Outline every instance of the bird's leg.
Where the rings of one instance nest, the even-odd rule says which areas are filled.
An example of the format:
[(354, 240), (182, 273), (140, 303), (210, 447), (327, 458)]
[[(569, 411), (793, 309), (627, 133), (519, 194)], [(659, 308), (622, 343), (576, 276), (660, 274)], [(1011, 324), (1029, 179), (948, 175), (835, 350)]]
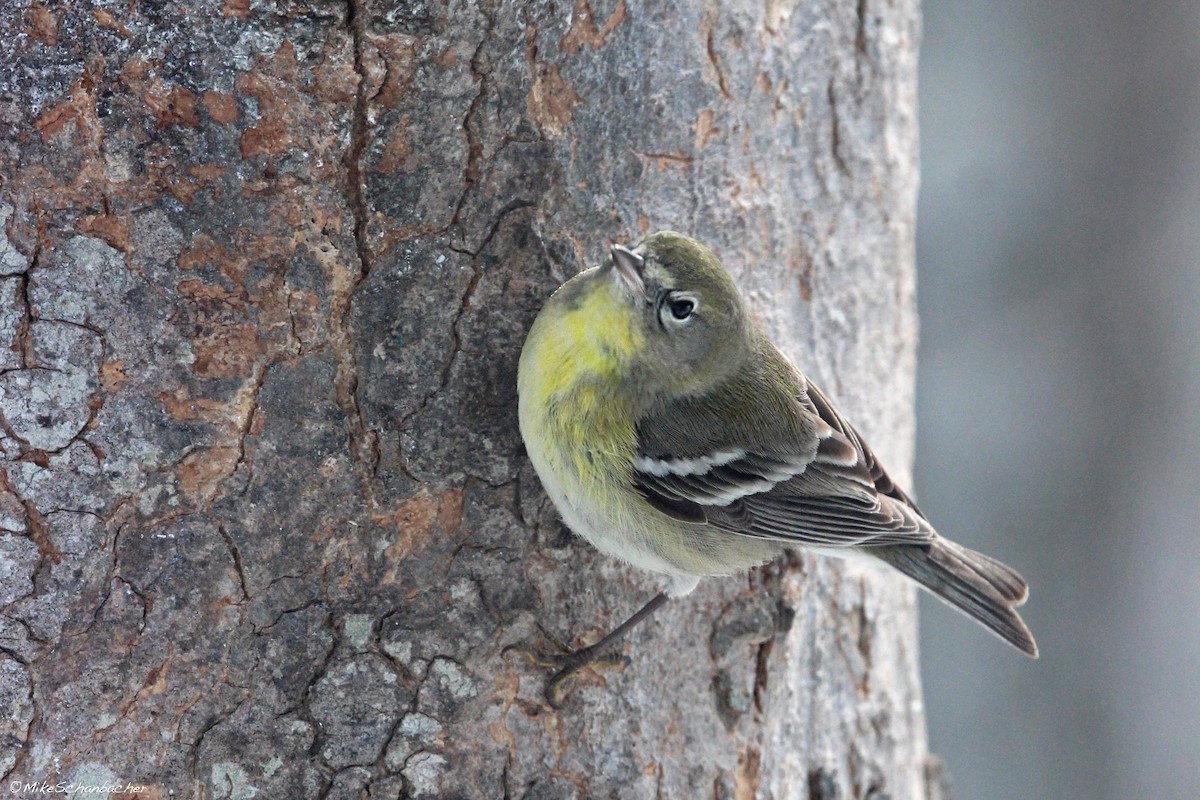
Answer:
[(660, 592), (631, 616), (594, 644), (572, 651), (562, 645), (558, 645), (563, 652), (550, 654), (539, 651), (526, 644), (517, 644), (506, 647), (505, 652), (512, 650), (523, 653), (536, 665), (557, 670), (548, 681), (545, 690), (546, 701), (554, 708), (560, 708), (563, 700), (562, 692), (567, 682), (582, 669), (593, 666), (624, 664), (625, 658), (606, 654), (606, 650), (619, 641), (633, 628), (667, 602), (669, 598), (665, 592)]

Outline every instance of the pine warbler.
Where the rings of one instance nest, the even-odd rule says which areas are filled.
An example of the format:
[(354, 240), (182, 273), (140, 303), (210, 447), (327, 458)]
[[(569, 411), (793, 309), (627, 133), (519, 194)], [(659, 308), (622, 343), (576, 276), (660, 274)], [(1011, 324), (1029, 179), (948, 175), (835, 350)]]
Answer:
[(1037, 656), (1036, 642), (1014, 609), (1027, 598), (1027, 583), (1009, 566), (940, 537), (909, 496), (890, 479), (860, 435), (840, 416), (826, 397), (750, 322), (735, 284), (712, 251), (680, 233), (660, 232), (644, 237), (632, 250), (615, 245), (605, 263), (573, 277), (552, 295), (532, 326), (521, 353), (518, 378), (520, 430), (533, 466), (568, 527), (605, 553), (669, 578), (669, 587), (623, 625), (594, 646), (541, 662), (561, 668), (546, 692), (556, 705), (563, 682), (668, 598), (690, 593), (701, 576), (730, 574), (764, 563), (788, 547), (800, 546), (831, 555), (864, 555), (892, 566), (1029, 656)]

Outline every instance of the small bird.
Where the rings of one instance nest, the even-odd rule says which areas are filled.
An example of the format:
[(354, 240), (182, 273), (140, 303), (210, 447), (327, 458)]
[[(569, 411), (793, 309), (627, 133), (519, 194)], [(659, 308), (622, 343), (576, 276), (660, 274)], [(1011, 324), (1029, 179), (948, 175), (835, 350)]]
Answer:
[(1014, 609), (1027, 599), (1027, 583), (1013, 568), (941, 537), (906, 493), (891, 480), (864, 441), (825, 397), (751, 322), (734, 282), (711, 249), (682, 234), (665, 231), (643, 237), (632, 249), (615, 244), (604, 262), (571, 278), (550, 297), (529, 331), (519, 360), (519, 427), (533, 466), (566, 524), (602, 552), (669, 578), (669, 586), (613, 632), (593, 646), (538, 660), (559, 670), (547, 686), (547, 698), (557, 707), (564, 682), (580, 669), (601, 659), (609, 646), (670, 598), (691, 593), (701, 576), (727, 575), (765, 563), (788, 547), (803, 547), (822, 554), (867, 556), (891, 566), (1029, 656), (1037, 657), (1036, 642)]

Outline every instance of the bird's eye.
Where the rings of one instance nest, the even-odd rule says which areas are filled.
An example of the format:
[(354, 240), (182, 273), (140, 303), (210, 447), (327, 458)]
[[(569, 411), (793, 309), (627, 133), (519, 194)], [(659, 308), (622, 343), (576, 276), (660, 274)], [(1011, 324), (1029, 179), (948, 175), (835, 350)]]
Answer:
[(695, 295), (683, 292), (678, 292), (668, 289), (660, 289), (656, 300), (658, 323), (665, 330), (674, 331), (682, 328), (687, 325), (695, 313), (698, 306), (698, 301)]
[(686, 320), (693, 313), (695, 306), (695, 302), (687, 298), (677, 298), (669, 302), (670, 312), (675, 319), (681, 321)]

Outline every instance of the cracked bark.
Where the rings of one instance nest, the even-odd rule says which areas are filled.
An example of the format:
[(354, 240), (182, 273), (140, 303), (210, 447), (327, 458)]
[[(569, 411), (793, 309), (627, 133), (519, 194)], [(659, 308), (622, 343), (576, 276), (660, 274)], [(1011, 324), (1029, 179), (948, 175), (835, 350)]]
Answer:
[(686, 229), (718, 249), (746, 292), (754, 315), (855, 421), (896, 474), (906, 473), (912, 435), (915, 4), (576, 2), (391, 3), (363, 0), (309, 4), (224, 2), (214, 15), (169, 0), (116, 13), (83, 3), (42, 2), (34, 13), (0, 13), (0, 95), (0, 540), (0, 703), (13, 710), (0, 726), (0, 771), (6, 780), (144, 783), (147, 797), (922, 797), (940, 790), (940, 769), (926, 762), (910, 590), (818, 559), (793, 555), (743, 578), (709, 581), (634, 634), (623, 671), (585, 673), (562, 712), (541, 704), (542, 676), (501, 649), (540, 633), (581, 643), (622, 618), (657, 586), (567, 536), (525, 459), (515, 424), (515, 366), (524, 332), (549, 292), (616, 242), (656, 228)]
[(351, 332), (346, 327), (355, 291), (370, 272), (372, 260), (368, 239), (369, 211), (364, 194), (362, 163), (365, 150), (371, 138), (368, 116), (373, 91), (381, 81), (378, 70), (368, 68), (368, 43), (362, 9), (357, 0), (346, 0), (346, 23), (351, 35), (356, 86), (351, 116), (350, 144), (346, 152), (345, 167), (346, 202), (352, 217), (354, 249), (357, 260), (357, 275), (341, 284), (332, 302), (333, 329), (331, 339), (338, 361), (337, 389), (339, 403), (349, 419), (351, 449), (355, 458), (364, 495), (369, 505), (376, 506), (379, 502), (375, 489), (375, 474), (379, 459), (377, 434), (368, 427), (361, 414), (357, 396), (359, 380), (358, 369)]

